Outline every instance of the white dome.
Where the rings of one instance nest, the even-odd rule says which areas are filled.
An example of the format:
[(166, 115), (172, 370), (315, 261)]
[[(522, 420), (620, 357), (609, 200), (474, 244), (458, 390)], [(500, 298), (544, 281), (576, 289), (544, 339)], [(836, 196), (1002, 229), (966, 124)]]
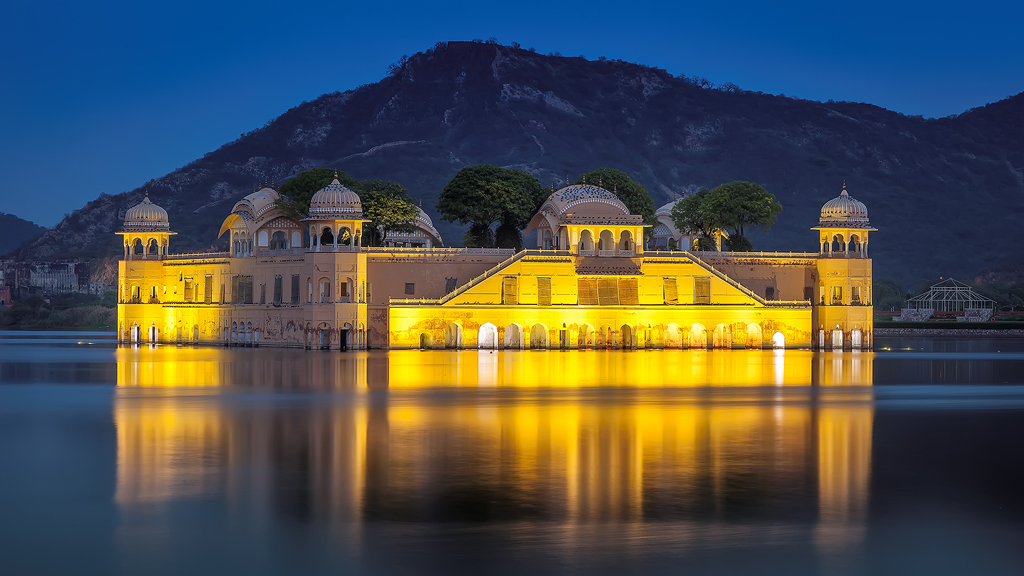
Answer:
[(147, 193), (142, 202), (134, 206), (127, 211), (125, 216), (124, 225), (125, 231), (164, 231), (169, 229), (169, 222), (168, 213), (164, 209), (150, 201)]
[(596, 203), (614, 206), (624, 214), (629, 214), (629, 210), (621, 200), (613, 193), (597, 186), (586, 184), (578, 184), (565, 187), (556, 191), (550, 195), (546, 203), (554, 207), (559, 215), (566, 213), (569, 209), (582, 204)]
[(357, 194), (343, 185), (335, 178), (331, 184), (315, 193), (312, 198), (309, 212), (310, 218), (319, 219), (363, 219), (361, 202)]
[(869, 225), (868, 212), (866, 206), (849, 195), (844, 184), (841, 194), (837, 197), (827, 202), (822, 206), (820, 214), (820, 224), (835, 227), (849, 224), (860, 225)]
[(656, 210), (655, 215), (656, 217), (661, 216), (671, 217), (671, 211), (680, 199), (676, 199), (667, 203)]

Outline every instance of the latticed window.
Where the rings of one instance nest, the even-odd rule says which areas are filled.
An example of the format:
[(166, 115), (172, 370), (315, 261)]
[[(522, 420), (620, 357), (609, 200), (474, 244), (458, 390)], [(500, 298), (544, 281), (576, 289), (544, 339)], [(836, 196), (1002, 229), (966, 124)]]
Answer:
[(598, 288), (599, 304), (603, 306), (615, 305), (619, 305), (618, 284), (618, 279), (614, 278), (598, 278)]
[(582, 306), (594, 306), (599, 305), (597, 279), (591, 278), (580, 278), (578, 281), (578, 304)]
[(503, 278), (502, 289), (502, 304), (511, 305), (518, 305), (518, 278), (514, 276), (507, 276)]
[(674, 305), (678, 304), (678, 293), (677, 278), (663, 278), (664, 296), (664, 303), (668, 305)]
[(291, 281), (290, 304), (298, 304), (300, 301), (300, 276), (297, 274), (293, 274), (291, 277)]
[(282, 304), (283, 298), (283, 280), (281, 275), (276, 275), (274, 279), (273, 298), (273, 304), (278, 306)]
[(193, 298), (193, 287), (191, 279), (185, 279), (184, 284), (184, 302), (192, 302)]
[(206, 275), (204, 279), (204, 297), (205, 303), (210, 304), (212, 303), (213, 293), (213, 282), (212, 275)]
[(551, 295), (551, 279), (547, 277), (538, 277), (538, 305), (543, 306), (550, 306), (552, 298)]
[(639, 305), (638, 290), (638, 280), (634, 278), (618, 279), (618, 297), (620, 305)]
[(694, 279), (694, 304), (711, 304), (711, 279), (707, 277), (699, 277)]

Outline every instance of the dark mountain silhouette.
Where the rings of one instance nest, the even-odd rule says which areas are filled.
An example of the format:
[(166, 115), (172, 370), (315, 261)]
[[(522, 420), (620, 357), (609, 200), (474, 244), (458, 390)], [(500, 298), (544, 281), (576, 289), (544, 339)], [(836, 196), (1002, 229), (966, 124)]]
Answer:
[(12, 214), (0, 213), (0, 257), (16, 251), (20, 247), (28, 241), (34, 240), (42, 235), (47, 229), (27, 220), (18, 217)]
[[(169, 174), (145, 184), (152, 199), (170, 212), (175, 251), (201, 250), (217, 245), (216, 232), (231, 205), (263, 179), (282, 182), (304, 168), (333, 166), (357, 177), (399, 180), (421, 201), (450, 246), (460, 244), (462, 230), (439, 219), (434, 208), (440, 190), (461, 167), (482, 162), (526, 169), (555, 187), (591, 168), (618, 167), (646, 185), (660, 206), (674, 195), (736, 179), (758, 182), (778, 197), (785, 209), (769, 236), (751, 237), (757, 250), (816, 251), (815, 225), (821, 204), (838, 194), (845, 179), (851, 195), (866, 203), (877, 232), (870, 243), (877, 275), (909, 280), (940, 275), (969, 276), (1024, 240), (1024, 122), (1024, 93), (947, 119), (910, 117), (869, 104), (808, 101), (741, 90), (733, 85), (716, 87), (704, 80), (673, 76), (660, 69), (619, 61), (550, 56), (490, 43), (450, 41), (403, 60), (380, 82), (305, 102), (242, 137)], [(68, 255), (107, 257), (121, 254), (116, 232), (126, 209), (142, 199), (142, 187), (128, 193), (99, 197), (71, 215), (22, 252), (40, 258)]]

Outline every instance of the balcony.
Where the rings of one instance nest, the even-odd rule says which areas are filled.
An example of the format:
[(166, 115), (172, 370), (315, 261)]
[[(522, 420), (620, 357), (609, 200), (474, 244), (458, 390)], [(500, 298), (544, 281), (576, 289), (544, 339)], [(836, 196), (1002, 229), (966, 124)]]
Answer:
[(616, 256), (616, 250), (612, 249), (613, 250), (598, 250), (598, 256), (601, 257), (612, 257)]
[(593, 250), (587, 250), (581, 249), (579, 252), (580, 256), (585, 257), (591, 257), (595, 256), (595, 251)]

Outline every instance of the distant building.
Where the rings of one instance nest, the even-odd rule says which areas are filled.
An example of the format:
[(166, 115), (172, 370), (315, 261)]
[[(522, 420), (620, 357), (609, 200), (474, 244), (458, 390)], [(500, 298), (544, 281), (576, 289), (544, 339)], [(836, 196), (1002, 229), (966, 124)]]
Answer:
[(276, 208), (277, 192), (267, 187), (239, 200), (220, 228), (230, 239), (230, 252), (202, 254), (170, 254), (168, 213), (147, 198), (126, 213), (122, 235), (124, 252), (119, 271), (119, 339), (123, 342), (192, 342), (344, 349), (387, 348), (572, 349), (705, 348), (870, 348), (872, 344), (871, 263), (868, 253), (869, 220), (866, 207), (845, 191), (822, 207), (818, 227), (818, 253), (741, 253), (668, 250), (667, 237), (683, 248), (694, 242), (660, 219), (653, 250), (644, 246), (645, 223), (609, 191), (587, 184), (568, 186), (552, 193), (526, 228), (536, 232), (537, 248), (522, 251), (432, 247), (437, 233), (425, 215), (416, 220), (417, 234), (388, 237), (407, 246), (363, 247), (364, 219), (359, 195), (335, 181), (313, 195), (308, 217), (298, 222)]
[(40, 295), (46, 297), (74, 293), (91, 293), (93, 289), (90, 279), (90, 263), (77, 260), (53, 261), (8, 261), (0, 261), (0, 284), (8, 288), (11, 296), (16, 299), (24, 299), (32, 295)]

